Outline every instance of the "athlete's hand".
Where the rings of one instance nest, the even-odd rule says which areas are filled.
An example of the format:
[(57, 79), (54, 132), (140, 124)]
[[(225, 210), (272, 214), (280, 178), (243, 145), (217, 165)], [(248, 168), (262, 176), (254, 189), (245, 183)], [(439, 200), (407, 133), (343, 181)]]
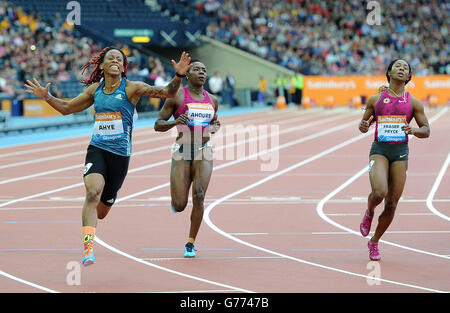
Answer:
[(410, 135), (414, 135), (414, 131), (413, 128), (411, 128), (409, 124), (405, 122), (405, 125), (401, 128), (406, 134)]
[(220, 129), (221, 125), (219, 120), (215, 120), (211, 122), (210, 125), (209, 129), (211, 134), (214, 134), (215, 133)]
[(28, 93), (33, 94), (38, 97), (40, 98), (44, 98), (48, 95), (49, 91), (49, 88), (51, 84), (49, 83), (44, 87), (41, 86), (38, 81), (34, 78), (32, 83), (30, 80), (26, 80), (28, 84), (25, 84), (24, 86), (29, 89), (25, 91)]
[(188, 120), (189, 122), (190, 120), (188, 117), (187, 113), (184, 113), (180, 115), (175, 121), (177, 125), (182, 124), (187, 124)]
[(183, 51), (183, 52), (178, 63), (176, 63), (172, 58), (171, 62), (177, 74), (178, 73), (180, 75), (185, 75), (188, 70), (194, 65), (192, 64), (190, 64), (191, 59), (189, 56), (189, 54)]
[(360, 124), (359, 125), (359, 130), (364, 133), (366, 133), (369, 129), (371, 122), (374, 116), (372, 114), (368, 120), (361, 120)]

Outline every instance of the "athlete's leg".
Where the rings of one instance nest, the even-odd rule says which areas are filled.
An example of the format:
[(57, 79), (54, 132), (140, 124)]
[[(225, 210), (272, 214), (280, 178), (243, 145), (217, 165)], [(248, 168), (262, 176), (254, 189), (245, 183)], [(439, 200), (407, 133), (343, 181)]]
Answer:
[(368, 206), (367, 210), (369, 216), (373, 216), (375, 208), (383, 201), (386, 196), (388, 191), (389, 179), (389, 162), (387, 158), (381, 155), (374, 155), (370, 156), (370, 167), (369, 176), (371, 187), (371, 192), (368, 197)]
[[(213, 166), (213, 160), (203, 159), (201, 160), (195, 160), (193, 163), (192, 173), (193, 177), (193, 186), (192, 190), (193, 206), (190, 219), (191, 223), (189, 235), (189, 241), (193, 243), (197, 235), (202, 221), (204, 209), (204, 201), (206, 192), (211, 178)], [(210, 148), (204, 148), (207, 149), (212, 149)]]
[(188, 202), (189, 192), (190, 186), (192, 181), (191, 178), (191, 166), (190, 162), (183, 159), (172, 159), (170, 178), (171, 202), (172, 209), (178, 212), (182, 212), (186, 207)]
[(97, 216), (99, 220), (105, 218), (111, 209), (117, 198), (118, 193), (122, 186), (126, 177), (128, 170), (130, 158), (128, 157), (120, 156), (109, 153), (106, 154), (107, 172), (108, 173), (106, 179), (102, 194), (101, 193), (100, 201), (97, 206)]
[(105, 185), (105, 181), (103, 175), (96, 173), (92, 173), (84, 177), (84, 181), (86, 192), (85, 200), (82, 211), (82, 225), (86, 226), (97, 227), (97, 207), (100, 202), (100, 198)]
[(97, 206), (100, 202), (100, 197), (104, 187), (105, 181), (102, 174), (95, 173), (84, 176), (84, 180), (86, 191), (86, 196), (82, 211), (82, 224), (83, 246), (83, 254), (84, 256), (82, 264), (86, 266), (94, 263), (95, 259), (93, 251), (93, 244), (97, 223)]
[(382, 202), (384, 198), (387, 193), (388, 185), (388, 177), (389, 163), (387, 159), (382, 155), (376, 154), (370, 155), (369, 170), (369, 174), (370, 182), (372, 190), (368, 197), (368, 202), (367, 209), (364, 214), (362, 221), (360, 224), (360, 230), (361, 234), (365, 237), (370, 233), (371, 226), (375, 208)]
[(391, 163), (389, 175), (389, 186), (387, 195), (385, 199), (385, 206), (383, 211), (378, 220), (378, 225), (375, 231), (375, 233), (371, 240), (373, 242), (378, 242), (381, 237), (387, 229), (391, 223), (394, 217), (395, 211), (399, 200), (403, 192), (406, 179), (406, 174), (408, 162), (402, 161), (397, 161)]

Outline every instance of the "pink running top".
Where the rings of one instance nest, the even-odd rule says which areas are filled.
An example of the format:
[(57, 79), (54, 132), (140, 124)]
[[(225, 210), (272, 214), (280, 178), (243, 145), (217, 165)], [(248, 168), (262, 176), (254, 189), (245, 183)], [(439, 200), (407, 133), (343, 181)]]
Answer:
[[(213, 102), (206, 91), (203, 89), (204, 99), (200, 100), (193, 99), (189, 91), (188, 92), (188, 87), (184, 87), (184, 96), (182, 104), (173, 115), (175, 119), (186, 112), (188, 112), (188, 118), (191, 120), (188, 122), (189, 131), (197, 131), (198, 131), (200, 126), (203, 131), (209, 126), (210, 122), (215, 118), (216, 112)], [(186, 128), (186, 125), (178, 125), (177, 127), (180, 132), (184, 131), (188, 131)]]
[(403, 142), (408, 142), (408, 137), (405, 132), (400, 129), (405, 124), (405, 120), (408, 124), (414, 115), (410, 101), (410, 95), (407, 91), (402, 97), (394, 97), (389, 95), (387, 89), (382, 92), (382, 93), (380, 98), (376, 104), (374, 109), (376, 122), (375, 133), (375, 141), (382, 142), (396, 143)]

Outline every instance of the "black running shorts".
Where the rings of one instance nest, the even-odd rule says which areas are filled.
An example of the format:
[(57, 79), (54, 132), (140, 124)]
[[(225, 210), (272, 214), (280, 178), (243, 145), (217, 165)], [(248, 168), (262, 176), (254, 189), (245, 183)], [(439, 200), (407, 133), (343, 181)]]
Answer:
[(408, 161), (409, 151), (408, 142), (397, 143), (393, 143), (373, 141), (369, 156), (376, 154), (378, 155), (382, 155), (386, 157), (390, 163), (397, 161)]
[(105, 180), (105, 185), (101, 197), (101, 202), (108, 206), (112, 206), (116, 200), (118, 192), (122, 185), (127, 174), (130, 158), (129, 156), (121, 156), (99, 148), (89, 144), (87, 151), (84, 169), (84, 177), (90, 174), (95, 173), (101, 174)]

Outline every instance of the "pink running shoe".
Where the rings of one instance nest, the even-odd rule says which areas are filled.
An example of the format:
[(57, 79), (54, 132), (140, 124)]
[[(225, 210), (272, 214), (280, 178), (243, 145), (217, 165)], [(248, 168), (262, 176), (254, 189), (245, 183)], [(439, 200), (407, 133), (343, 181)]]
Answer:
[(360, 230), (361, 234), (365, 237), (369, 234), (373, 217), (368, 215), (368, 211), (366, 210), (365, 214), (361, 223), (360, 224)]
[(378, 249), (378, 243), (374, 243), (369, 240), (368, 243), (369, 252), (369, 256), (370, 260), (375, 261), (379, 261), (381, 258), (381, 256)]

